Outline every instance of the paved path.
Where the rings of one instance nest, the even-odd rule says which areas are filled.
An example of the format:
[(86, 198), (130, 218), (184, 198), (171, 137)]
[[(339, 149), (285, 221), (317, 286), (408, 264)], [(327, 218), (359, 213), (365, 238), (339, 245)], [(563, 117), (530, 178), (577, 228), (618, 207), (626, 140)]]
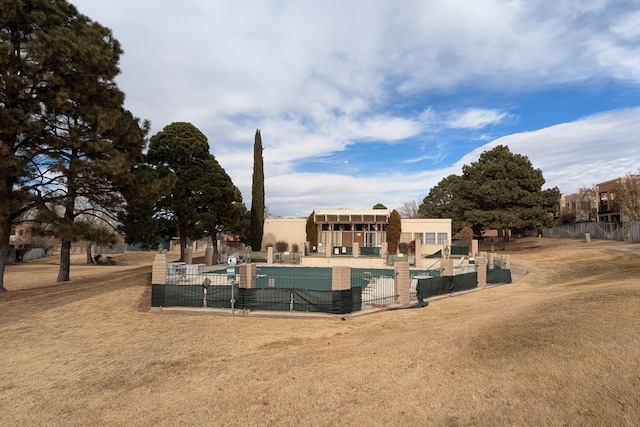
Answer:
[(579, 248), (586, 249), (592, 248), (607, 249), (616, 250), (635, 254), (640, 256), (640, 243), (622, 243), (617, 244), (600, 244), (596, 243), (590, 244), (585, 244), (584, 246), (580, 246)]

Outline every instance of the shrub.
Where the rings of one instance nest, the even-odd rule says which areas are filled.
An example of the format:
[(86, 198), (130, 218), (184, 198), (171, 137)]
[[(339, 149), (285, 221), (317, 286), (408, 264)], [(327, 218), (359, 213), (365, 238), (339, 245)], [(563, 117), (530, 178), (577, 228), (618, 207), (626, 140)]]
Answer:
[(279, 241), (275, 243), (275, 248), (277, 252), (284, 252), (288, 250), (289, 245), (287, 242), (281, 241)]
[(400, 253), (405, 254), (405, 255), (409, 253), (409, 244), (404, 242), (398, 244), (398, 249)]
[(472, 242), (473, 238), (473, 231), (471, 227), (467, 226), (465, 226), (459, 231), (458, 236), (462, 244), (463, 245), (470, 246)]
[(295, 253), (299, 253), (299, 245), (297, 244), (293, 244), (292, 247), (292, 252)]

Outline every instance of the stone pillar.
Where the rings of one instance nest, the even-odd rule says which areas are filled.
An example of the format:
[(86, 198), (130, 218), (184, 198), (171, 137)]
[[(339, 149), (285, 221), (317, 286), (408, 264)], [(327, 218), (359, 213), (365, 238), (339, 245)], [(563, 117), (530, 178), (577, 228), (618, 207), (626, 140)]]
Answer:
[(415, 242), (415, 251), (414, 249), (415, 257), (415, 266), (417, 267), (421, 267), (423, 266), (422, 247), (422, 243), (421, 241), (416, 239)]
[(334, 249), (331, 247), (331, 243), (326, 243), (325, 241), (323, 248), (324, 246), (324, 256), (328, 257), (326, 258), (331, 258), (331, 251)]
[(503, 269), (504, 269), (511, 270), (510, 257), (509, 255), (502, 255), (501, 258), (501, 264)]
[(454, 264), (454, 260), (452, 259), (442, 259), (441, 262), (441, 266), (442, 270), (441, 272), (441, 276), (453, 276), (454, 274), (453, 266)]
[(214, 252), (212, 247), (207, 247), (205, 250), (205, 263), (208, 267), (209, 266), (213, 265), (213, 252)]
[(273, 263), (273, 246), (269, 246), (268, 248), (267, 246), (267, 263), (268, 265), (272, 265)]
[(470, 256), (475, 257), (478, 253), (478, 240), (474, 239), (471, 243)]
[(388, 244), (387, 242), (383, 242), (382, 244), (381, 242), (381, 257), (384, 259), (386, 259), (388, 252)]
[(405, 261), (394, 262), (395, 276), (397, 277), (395, 278), (396, 302), (403, 305), (409, 304), (410, 300), (410, 274), (409, 263)]
[(490, 252), (489, 255), (488, 268), (490, 269), (494, 269), (495, 261), (496, 257), (496, 253), (494, 252)]
[(352, 250), (352, 254), (355, 258), (359, 257), (359, 252), (360, 248), (359, 246), (359, 242), (353, 242)]
[(165, 253), (161, 253), (155, 255), (154, 261), (152, 265), (152, 284), (164, 284), (168, 281), (166, 279), (167, 271), (167, 264), (166, 257)]
[(332, 266), (332, 291), (343, 290), (347, 290), (351, 289), (351, 268), (347, 266)]
[(185, 264), (189, 265), (192, 264), (193, 256), (193, 251), (191, 247), (189, 246), (188, 246), (185, 248), (184, 257)]
[(256, 264), (241, 264), (239, 267), (239, 287), (249, 289), (256, 288)]
[(484, 256), (480, 256), (475, 258), (476, 272), (477, 272), (478, 288), (481, 289), (486, 288), (487, 282), (486, 283), (487, 277), (487, 260)]

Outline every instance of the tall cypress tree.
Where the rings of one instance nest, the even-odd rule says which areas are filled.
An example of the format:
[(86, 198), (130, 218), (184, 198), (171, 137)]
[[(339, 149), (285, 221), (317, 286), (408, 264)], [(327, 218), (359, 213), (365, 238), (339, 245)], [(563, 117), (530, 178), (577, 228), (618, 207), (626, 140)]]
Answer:
[(263, 150), (260, 130), (258, 129), (255, 134), (254, 145), (254, 165), (252, 183), (252, 201), (250, 215), (250, 244), (253, 249), (257, 251), (261, 251), (264, 225), (265, 199), (264, 180), (263, 155)]
[(386, 241), (387, 239), (389, 253), (395, 253), (398, 247), (398, 244), (400, 240), (402, 230), (401, 229), (401, 217), (398, 211), (394, 209), (390, 214), (386, 231)]

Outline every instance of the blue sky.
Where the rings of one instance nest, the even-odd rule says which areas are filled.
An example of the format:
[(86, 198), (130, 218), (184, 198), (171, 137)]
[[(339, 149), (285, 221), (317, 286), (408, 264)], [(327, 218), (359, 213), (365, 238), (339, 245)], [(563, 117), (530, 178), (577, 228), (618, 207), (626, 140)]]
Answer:
[(476, 161), (481, 153), (503, 143), (515, 153), (526, 155), (543, 173), (547, 187), (557, 186), (566, 194), (640, 169), (640, 1), (575, 0), (551, 1), (445, 0), (329, 0), (325, 1), (169, 0), (71, 0), (82, 13), (110, 28), (124, 49), (118, 85), (126, 94), (126, 106), (136, 116), (152, 121), (152, 135), (174, 121), (190, 121), (208, 137), (212, 152), (242, 192), (250, 208), (254, 132), (260, 128), (264, 147), (266, 204), (271, 215), (306, 216), (314, 209), (343, 208), (367, 209), (380, 202), (393, 209), (413, 200), (421, 201), (444, 176), (461, 173), (461, 166)]

